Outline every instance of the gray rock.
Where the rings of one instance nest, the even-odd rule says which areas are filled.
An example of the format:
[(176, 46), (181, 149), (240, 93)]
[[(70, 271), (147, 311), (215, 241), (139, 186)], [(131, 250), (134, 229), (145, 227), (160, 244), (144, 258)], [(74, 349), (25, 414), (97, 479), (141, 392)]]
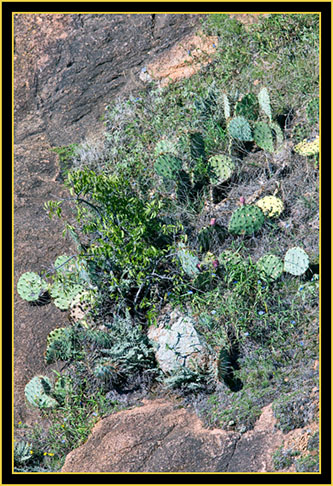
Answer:
[(216, 366), (216, 356), (208, 346), (204, 338), (195, 330), (195, 319), (189, 315), (182, 313), (178, 310), (175, 310), (170, 313), (164, 314), (158, 322), (157, 327), (151, 326), (148, 332), (148, 337), (153, 343), (155, 350), (156, 358), (163, 372), (168, 374), (176, 371), (183, 366), (193, 370), (211, 371), (212, 367)]

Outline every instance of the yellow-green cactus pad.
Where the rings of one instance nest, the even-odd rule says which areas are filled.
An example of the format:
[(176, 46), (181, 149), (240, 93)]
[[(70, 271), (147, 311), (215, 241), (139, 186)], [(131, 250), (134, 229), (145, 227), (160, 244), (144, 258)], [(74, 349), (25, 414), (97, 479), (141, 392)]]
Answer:
[(262, 210), (265, 215), (265, 216), (270, 217), (272, 218), (277, 217), (281, 214), (284, 208), (284, 204), (283, 204), (282, 200), (274, 196), (266, 196), (258, 201), (256, 204)]
[(318, 136), (314, 139), (308, 140), (306, 139), (301, 142), (294, 147), (295, 152), (299, 153), (301, 155), (308, 156), (313, 155), (317, 153), (319, 153), (319, 136)]

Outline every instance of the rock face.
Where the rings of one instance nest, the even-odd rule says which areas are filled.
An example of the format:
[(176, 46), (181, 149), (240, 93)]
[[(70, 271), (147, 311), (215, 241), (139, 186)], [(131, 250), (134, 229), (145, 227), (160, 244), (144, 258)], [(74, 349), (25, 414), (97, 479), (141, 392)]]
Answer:
[[(202, 15), (160, 14), (153, 15), (111, 14), (98, 15), (90, 14), (15, 14), (14, 19), (14, 252), (14, 383), (15, 421), (28, 422), (38, 417), (38, 412), (27, 410), (24, 398), (24, 386), (35, 375), (48, 373), (43, 357), (47, 336), (52, 329), (66, 324), (66, 315), (52, 304), (41, 307), (31, 306), (20, 298), (16, 291), (16, 284), (21, 274), (27, 271), (39, 272), (49, 268), (60, 254), (71, 254), (74, 248), (71, 242), (62, 238), (63, 225), (56, 219), (50, 221), (43, 208), (44, 202), (69, 196), (59, 178), (58, 156), (50, 148), (79, 142), (88, 137), (97, 137), (105, 130), (100, 118), (111, 99), (145, 86), (138, 77), (142, 67), (156, 59), (180, 40), (195, 30)], [(50, 372), (55, 366), (49, 365)]]
[(142, 407), (120, 412), (101, 421), (95, 426), (89, 439), (84, 445), (72, 451), (67, 457), (61, 472), (226, 472), (240, 434), (223, 431), (216, 429), (209, 431), (203, 428), (197, 416), (184, 409), (177, 409), (172, 403), (161, 400), (150, 401), (146, 400)]
[(149, 339), (153, 341), (155, 349), (156, 358), (163, 372), (170, 373), (177, 371), (180, 367), (186, 367), (195, 370), (199, 368), (204, 371), (208, 371), (213, 367), (214, 361), (214, 357), (209, 349), (202, 336), (198, 334), (195, 328), (195, 321), (188, 315), (182, 313), (175, 309), (173, 312), (165, 314), (158, 322), (157, 327), (151, 326), (148, 332)]

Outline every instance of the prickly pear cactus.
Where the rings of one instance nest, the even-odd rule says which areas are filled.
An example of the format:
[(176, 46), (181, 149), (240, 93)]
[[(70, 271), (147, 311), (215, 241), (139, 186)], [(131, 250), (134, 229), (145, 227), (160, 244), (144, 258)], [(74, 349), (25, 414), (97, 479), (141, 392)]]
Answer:
[(261, 209), (257, 206), (253, 205), (243, 205), (243, 206), (235, 210), (231, 217), (228, 228), (230, 233), (238, 235), (250, 235), (260, 230), (263, 224), (265, 219), (264, 214)]
[(231, 158), (222, 154), (221, 154), (210, 157), (208, 161), (213, 172), (214, 173), (210, 176), (210, 180), (212, 184), (220, 184), (228, 180), (232, 175), (234, 171), (235, 167), (234, 163)]
[(190, 277), (192, 277), (196, 276), (199, 272), (197, 265), (199, 265), (199, 260), (197, 256), (193, 255), (190, 251), (186, 249), (185, 245), (181, 242), (178, 246), (178, 248), (177, 255), (183, 269)]
[(18, 282), (17, 286), (17, 290), (21, 298), (30, 302), (34, 302), (38, 300), (43, 293), (47, 291), (48, 285), (39, 275), (34, 272), (27, 272), (22, 274)]
[(214, 228), (210, 226), (201, 229), (198, 234), (198, 240), (201, 253), (202, 252), (207, 252), (210, 248), (212, 244), (213, 240), (213, 236)]
[(190, 140), (190, 148), (191, 156), (194, 161), (203, 160), (205, 159), (205, 145), (203, 137), (201, 133), (199, 132), (193, 132), (189, 134)]
[(281, 199), (274, 196), (265, 196), (265, 197), (259, 200), (256, 204), (263, 212), (266, 217), (268, 217), (272, 218), (280, 216), (284, 208), (284, 207), (283, 203)]
[(283, 261), (275, 255), (270, 254), (266, 254), (257, 261), (257, 266), (262, 272), (264, 277), (268, 278), (270, 280), (276, 280), (282, 275), (283, 271)]
[(258, 118), (259, 111), (259, 107), (257, 97), (252, 93), (250, 93), (243, 96), (241, 100), (237, 102), (235, 109), (235, 111), (236, 115), (240, 116), (244, 116), (246, 119), (254, 121)]
[(55, 271), (63, 273), (70, 272), (74, 270), (73, 260), (74, 259), (67, 255), (60, 255), (60, 256), (56, 258), (54, 265)]
[(45, 354), (45, 360), (47, 364), (53, 363), (58, 360), (65, 361), (70, 360), (74, 354), (73, 343), (72, 345), (73, 337), (73, 332), (72, 328), (64, 328), (57, 328), (50, 332), (47, 338), (47, 346)]
[(160, 155), (164, 154), (168, 154), (177, 155), (177, 143), (174, 141), (167, 139), (161, 139), (156, 145), (154, 151), (155, 156), (157, 157)]
[(224, 92), (222, 95), (224, 111), (224, 115), (226, 120), (228, 120), (230, 118), (231, 114), (230, 109), (230, 104), (227, 96)]
[(268, 91), (266, 87), (263, 87), (258, 94), (258, 99), (260, 107), (264, 113), (268, 116), (270, 123), (272, 120), (272, 115), (271, 110), (270, 99)]
[(294, 247), (289, 249), (286, 254), (284, 260), (284, 271), (296, 276), (303, 275), (301, 274), (305, 273), (309, 266), (309, 258), (306, 252), (302, 248), (298, 247)]
[(253, 137), (256, 144), (261, 148), (266, 151), (271, 153), (274, 152), (274, 142), (271, 128), (270, 127), (267, 123), (263, 122), (259, 122), (255, 125)]
[(83, 291), (83, 287), (78, 284), (64, 284), (59, 282), (55, 282), (50, 288), (50, 296), (54, 299), (54, 303), (59, 309), (63, 310), (67, 310), (70, 306), (70, 305), (73, 300), (77, 295), (79, 293)]
[(308, 140), (306, 139), (301, 142), (294, 147), (295, 152), (299, 153), (300, 155), (309, 156), (314, 155), (319, 152), (319, 136), (316, 137), (316, 138)]
[(179, 176), (179, 172), (181, 171), (182, 167), (182, 161), (178, 158), (171, 154), (161, 154), (157, 159), (154, 166), (155, 170), (158, 175), (171, 180), (177, 180)]
[(252, 141), (253, 139), (250, 125), (246, 118), (242, 116), (235, 116), (229, 123), (227, 129), (230, 136), (235, 139), (242, 141)]
[(57, 407), (58, 403), (55, 399), (50, 396), (52, 386), (50, 381), (47, 377), (43, 376), (36, 376), (25, 386), (25, 395), (28, 402), (32, 405), (39, 408), (52, 408)]

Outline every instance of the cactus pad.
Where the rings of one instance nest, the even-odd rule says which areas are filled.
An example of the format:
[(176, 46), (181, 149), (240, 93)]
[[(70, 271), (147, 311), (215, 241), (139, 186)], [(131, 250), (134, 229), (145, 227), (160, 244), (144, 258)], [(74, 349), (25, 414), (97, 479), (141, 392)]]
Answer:
[(306, 139), (301, 142), (294, 147), (295, 152), (299, 153), (301, 155), (308, 156), (313, 155), (317, 153), (319, 153), (319, 136), (317, 136), (317, 137), (311, 140)]
[(257, 267), (263, 272), (263, 276), (271, 280), (275, 280), (281, 276), (283, 271), (283, 263), (281, 259), (274, 255), (270, 254), (266, 254), (257, 261)]
[(47, 338), (47, 346), (45, 354), (45, 360), (47, 364), (53, 363), (58, 360), (66, 361), (72, 358), (74, 354), (74, 350), (72, 344), (73, 332), (72, 328), (57, 328), (50, 332)]
[(181, 242), (178, 246), (177, 256), (185, 273), (191, 277), (193, 277), (199, 273), (199, 269), (197, 267), (198, 263), (199, 265), (199, 260), (197, 256), (193, 255), (190, 251), (186, 249), (185, 245)]
[(32, 302), (38, 301), (39, 297), (48, 289), (48, 285), (39, 275), (34, 272), (27, 272), (22, 274), (18, 282), (17, 286), (17, 290), (20, 296), (25, 300)]
[(214, 173), (210, 176), (210, 180), (212, 184), (219, 184), (224, 182), (230, 178), (233, 173), (235, 166), (231, 158), (225, 155), (219, 154), (209, 158), (209, 163), (211, 168)]
[(296, 276), (303, 275), (301, 274), (305, 273), (309, 266), (309, 258), (306, 252), (302, 248), (298, 247), (293, 247), (287, 251), (284, 261), (284, 271)]
[(156, 145), (154, 151), (155, 156), (158, 157), (159, 155), (166, 154), (170, 154), (177, 155), (177, 151), (176, 144), (174, 141), (167, 139), (161, 139)]
[(229, 264), (233, 265), (237, 265), (241, 263), (242, 259), (242, 258), (239, 254), (234, 252), (230, 250), (225, 250), (219, 255), (218, 259), (219, 263), (224, 265), (224, 266)]
[(229, 119), (231, 115), (230, 110), (230, 104), (227, 96), (224, 92), (222, 95), (224, 111), (224, 115), (226, 120), (228, 120)]
[(235, 111), (236, 115), (241, 116), (243, 116), (248, 119), (254, 121), (257, 119), (259, 112), (259, 107), (257, 98), (253, 93), (249, 93), (242, 97), (242, 99), (236, 104)]
[(263, 212), (265, 216), (272, 218), (280, 216), (284, 208), (284, 206), (282, 200), (274, 196), (266, 196), (258, 201), (256, 204)]
[(237, 139), (241, 141), (252, 141), (253, 139), (250, 125), (244, 116), (237, 116), (231, 120), (228, 125), (228, 132), (231, 137), (235, 139)]
[(73, 300), (77, 295), (79, 293), (83, 291), (83, 287), (78, 284), (67, 285), (69, 284), (63, 284), (59, 282), (55, 282), (50, 289), (50, 296), (54, 299), (54, 303), (59, 309), (63, 310), (67, 310)]
[(263, 224), (265, 219), (264, 214), (261, 209), (257, 206), (251, 205), (245, 205), (235, 210), (231, 217), (229, 224), (229, 232), (233, 234), (240, 235), (250, 235), (256, 232), (261, 228)]
[(177, 180), (180, 172), (182, 168), (182, 161), (178, 158), (171, 154), (161, 154), (157, 159), (154, 166), (155, 170), (158, 175), (171, 180)]
[(50, 381), (47, 377), (43, 376), (36, 376), (25, 386), (25, 395), (28, 402), (32, 405), (39, 408), (52, 408), (57, 407), (58, 403), (55, 399), (50, 396), (52, 386)]
[(264, 150), (271, 153), (274, 151), (274, 143), (272, 131), (270, 127), (267, 123), (263, 122), (259, 122), (255, 125), (253, 138), (257, 145)]
[(266, 87), (263, 87), (260, 91), (258, 95), (258, 99), (260, 107), (264, 113), (268, 116), (270, 123), (272, 120), (272, 116), (270, 103), (270, 99), (268, 91)]

